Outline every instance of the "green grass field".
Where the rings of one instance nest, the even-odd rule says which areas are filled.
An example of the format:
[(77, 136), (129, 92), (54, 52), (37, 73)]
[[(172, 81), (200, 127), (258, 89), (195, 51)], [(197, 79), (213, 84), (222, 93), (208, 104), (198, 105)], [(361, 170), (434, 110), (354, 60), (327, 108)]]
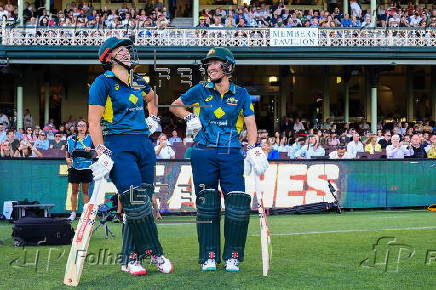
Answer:
[[(148, 264), (149, 275), (140, 277), (133, 277), (119, 271), (119, 265), (100, 262), (97, 266), (86, 263), (79, 288), (87, 289), (122, 289), (212, 289), (216, 288), (247, 289), (364, 289), (436, 289), (436, 213), (421, 211), (374, 211), (372, 212), (347, 212), (341, 215), (336, 214), (289, 216), (270, 216), (269, 220), (272, 236), (273, 249), (272, 266), (268, 277), (262, 277), (259, 230), (257, 217), (253, 215), (250, 223), (245, 262), (241, 264), (241, 271), (237, 273), (226, 272), (222, 266), (215, 272), (201, 272), (197, 263), (197, 250), (195, 224), (160, 224), (158, 227), (162, 244), (167, 255), (175, 265), (175, 273), (167, 275), (158, 272)], [(65, 289), (62, 283), (66, 259), (69, 251), (69, 246), (51, 247), (36, 247), (16, 248), (12, 246), (11, 225), (7, 223), (0, 223), (0, 272), (2, 276), (0, 280), (0, 289)], [(90, 253), (98, 253), (100, 249), (107, 249), (112, 253), (118, 253), (120, 248), (120, 224), (110, 224), (111, 228), (116, 233), (116, 238), (105, 239), (102, 230), (98, 231), (91, 241)], [(166, 220), (181, 219), (180, 217), (167, 217)], [(373, 249), (374, 244), (381, 238), (379, 245)], [(65, 255), (59, 257), (65, 249)], [(395, 239), (390, 245), (386, 243)], [(89, 262), (93, 262), (90, 256)]]

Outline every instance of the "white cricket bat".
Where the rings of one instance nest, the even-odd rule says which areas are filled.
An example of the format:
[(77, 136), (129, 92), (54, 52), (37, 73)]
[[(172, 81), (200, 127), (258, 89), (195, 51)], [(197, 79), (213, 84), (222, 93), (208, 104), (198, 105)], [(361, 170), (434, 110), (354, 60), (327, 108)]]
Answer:
[(263, 276), (267, 276), (270, 268), (271, 250), (271, 240), (270, 233), (267, 220), (267, 215), (266, 215), (263, 203), (263, 196), (260, 183), (260, 177), (253, 173), (255, 181), (255, 186), (256, 196), (258, 204), (259, 220), (261, 236), (261, 251), (263, 270)]
[(101, 196), (105, 194), (101, 186), (104, 180), (105, 179), (101, 179), (95, 182), (93, 192), (89, 202), (84, 205), (83, 210), (75, 234), (70, 251), (66, 266), (66, 269), (64, 279), (64, 284), (71, 286), (77, 286), (79, 283), (88, 249), (90, 239), (91, 239), (95, 221), (102, 198)]

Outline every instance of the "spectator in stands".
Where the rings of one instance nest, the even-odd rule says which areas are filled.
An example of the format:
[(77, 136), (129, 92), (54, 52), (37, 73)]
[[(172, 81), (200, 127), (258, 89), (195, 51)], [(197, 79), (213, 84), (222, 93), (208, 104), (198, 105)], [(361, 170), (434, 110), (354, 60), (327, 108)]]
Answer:
[(260, 141), (260, 146), (264, 152), (267, 156), (268, 159), (279, 159), (279, 153), (277, 150), (273, 149), (271, 142), (270, 143), (271, 138), (267, 139), (268, 138), (262, 138)]
[(425, 148), (427, 155), (428, 158), (432, 158), (432, 159), (436, 158), (436, 134), (433, 134), (430, 139), (431, 143), (430, 145), (429, 145)]
[(333, 151), (329, 153), (329, 159), (351, 159), (353, 158), (349, 153), (347, 150), (346, 146), (343, 144), (342, 144), (338, 146), (337, 150)]
[(404, 136), (406, 135), (407, 130), (409, 126), (410, 125), (406, 122), (404, 122), (404, 123), (400, 128), (400, 129), (399, 133)]
[(213, 23), (209, 25), (209, 27), (214, 28), (219, 28), (224, 27), (222, 23), (222, 21), (221, 17), (214, 17), (214, 21)]
[(38, 138), (35, 142), (33, 146), (34, 147), (39, 151), (41, 150), (45, 150), (49, 149), (49, 141), (47, 138), (46, 134), (42, 131), (41, 131), (38, 136)]
[(37, 137), (35, 136), (32, 128), (30, 127), (29, 126), (26, 130), (26, 132), (23, 136), (23, 140), (25, 140), (32, 144), (36, 141)]
[(52, 149), (65, 150), (66, 145), (66, 141), (64, 140), (62, 140), (62, 134), (60, 134), (59, 132), (55, 134), (55, 138), (50, 143), (50, 147), (48, 148)]
[(6, 140), (6, 131), (4, 126), (3, 123), (0, 123), (0, 144), (3, 143), (4, 140)]
[(331, 132), (330, 136), (328, 140), (328, 145), (331, 146), (336, 146), (340, 145), (340, 142), (338, 138), (337, 139), (337, 134), (335, 132)]
[(290, 159), (294, 159), (296, 158), (295, 154), (300, 151), (303, 146), (305, 145), (306, 139), (305, 137), (299, 137), (292, 146), (289, 147), (289, 149), (288, 154), (287, 154)]
[(425, 148), (421, 143), (421, 142), (420, 138), (418, 134), (414, 134), (411, 138), (411, 148), (413, 149), (413, 153), (412, 157), (415, 158), (427, 158), (427, 154), (426, 153)]
[(24, 134), (25, 133), (24, 128), (18, 128), (18, 129), (15, 133), (15, 138), (19, 140), (19, 141), (23, 139), (22, 138)]
[(407, 135), (412, 136), (414, 134), (415, 130), (414, 128), (409, 127), (406, 132)]
[(22, 140), (21, 142), (20, 140), (20, 145), (18, 149), (19, 150), (15, 152), (14, 157), (20, 157), (24, 158), (35, 157), (42, 157), (42, 153), (38, 151), (35, 147), (32, 146), (30, 142), (26, 140)]
[(350, 3), (351, 12), (352, 16), (359, 18), (362, 16), (362, 11), (360, 6), (357, 0), (351, 0)]
[(182, 142), (182, 140), (178, 135), (177, 131), (175, 130), (172, 131), (172, 136), (173, 137), (169, 138), (168, 142), (169, 140), (169, 144), (172, 144), (176, 142)]
[(12, 150), (10, 142), (7, 140), (6, 140), (1, 144), (0, 155), (3, 158), (10, 158), (14, 156), (13, 150)]
[(296, 118), (294, 125), (294, 128), (293, 128), (296, 133), (298, 133), (300, 131), (304, 131), (305, 129), (304, 125), (300, 120), (299, 118)]
[(18, 150), (19, 144), (19, 140), (15, 138), (15, 133), (13, 129), (9, 129), (9, 132), (8, 130), (6, 141), (8, 141), (11, 148), (12, 154), (13, 154)]
[(10, 127), (10, 122), (8, 117), (7, 116), (7, 115), (0, 111), (0, 123), (3, 124), (5, 130), (6, 129)]
[(412, 156), (414, 152), (411, 146), (405, 146), (400, 144), (400, 137), (398, 134), (394, 134), (391, 139), (392, 144), (387, 146), (386, 148), (387, 158), (390, 159), (402, 159), (406, 156)]
[(411, 137), (410, 135), (404, 135), (404, 137), (402, 141), (401, 142), (402, 145), (406, 145), (406, 146), (410, 145), (410, 141)]
[[(206, 17), (204, 16), (200, 16), (199, 19), (199, 25), (198, 23), (197, 27), (209, 27), (209, 25), (206, 21)], [(227, 25), (227, 20), (226, 23)]]
[(360, 141), (360, 137), (359, 133), (355, 132), (354, 132), (352, 137), (352, 141), (347, 144), (347, 151), (352, 158), (356, 158), (358, 152), (364, 152), (364, 150), (362, 142)]
[(382, 150), (381, 145), (377, 143), (377, 138), (375, 135), (371, 135), (373, 136), (370, 136), (369, 140), (365, 146), (365, 152), (368, 152), (369, 154), (373, 154), (376, 152), (381, 152)]
[(341, 26), (344, 27), (352, 27), (352, 22), (349, 16), (349, 14), (345, 14), (343, 19), (341, 19)]
[(425, 148), (426, 147), (431, 144), (430, 138), (430, 134), (428, 132), (424, 132), (423, 135), (422, 146), (423, 144)]
[(286, 132), (286, 136), (292, 129), (293, 131), (294, 122), (293, 124), (293, 119), (286, 116), (285, 116), (281, 122), (280, 127), (280, 131), (282, 132)]
[(364, 130), (368, 130), (370, 129), (369, 125), (363, 117), (359, 125), (359, 129)]
[(319, 144), (319, 139), (318, 135), (310, 135), (309, 138), (308, 144), (304, 146), (295, 154), (297, 159), (311, 159), (312, 157), (316, 157), (325, 156), (325, 151), (323, 147)]
[(192, 143), (194, 142), (194, 138), (193, 135), (190, 135), (186, 136), (183, 140), (184, 145), (186, 145), (188, 143)]
[(382, 149), (387, 149), (385, 148), (389, 145), (392, 145), (391, 140), (391, 134), (389, 130), (386, 130), (383, 136), (384, 137), (377, 142), (380, 144)]
[(280, 143), (276, 146), (276, 150), (280, 153), (281, 152), (288, 152), (289, 150), (289, 145), (287, 145), (287, 139), (286, 137), (282, 137), (280, 140)]
[(168, 144), (167, 136), (165, 134), (161, 134), (159, 137), (158, 142), (154, 149), (156, 154), (156, 158), (159, 159), (175, 159), (175, 153), (174, 151)]

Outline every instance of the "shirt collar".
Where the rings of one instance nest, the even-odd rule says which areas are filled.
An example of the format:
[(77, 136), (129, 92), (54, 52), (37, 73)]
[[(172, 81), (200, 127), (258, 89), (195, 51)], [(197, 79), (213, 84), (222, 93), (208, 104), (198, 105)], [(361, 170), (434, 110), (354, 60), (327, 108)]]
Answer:
[(112, 71), (108, 70), (106, 70), (104, 74), (104, 76), (109, 77), (115, 77), (115, 75)]
[[(236, 85), (232, 82), (230, 82), (230, 86), (229, 90), (232, 94), (236, 94)], [(204, 85), (205, 88), (215, 89), (215, 84), (212, 82), (206, 82)]]

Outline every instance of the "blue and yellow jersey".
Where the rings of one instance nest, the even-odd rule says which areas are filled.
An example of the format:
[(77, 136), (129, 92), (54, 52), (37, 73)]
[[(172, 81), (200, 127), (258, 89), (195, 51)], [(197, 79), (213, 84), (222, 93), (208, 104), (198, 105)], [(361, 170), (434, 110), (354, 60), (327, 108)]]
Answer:
[[(85, 156), (91, 154), (88, 154), (84, 153), (85, 147), (92, 147), (93, 143), (90, 135), (86, 135), (83, 139), (79, 138), (75, 135), (74, 135), (67, 138), (67, 151), (69, 152), (72, 157), (73, 162), (72, 167), (79, 170), (84, 169), (88, 169), (92, 163), (92, 159), (80, 156), (81, 155)], [(84, 154), (74, 154), (76, 153), (80, 152)], [(73, 153), (73, 151), (77, 152)], [(79, 155), (79, 156), (75, 156), (75, 155)]]
[(135, 89), (128, 86), (117, 78), (112, 71), (106, 71), (105, 73), (97, 77), (91, 86), (89, 92), (89, 105), (99, 105), (105, 107), (105, 109), (101, 123), (103, 135), (126, 134), (145, 134), (149, 135), (149, 129), (145, 122), (144, 107), (144, 102), (143, 97), (151, 91), (151, 88), (143, 78), (135, 75), (131, 85), (135, 86), (140, 85), (144, 87), (140, 89)]
[(231, 83), (228, 92), (222, 95), (215, 89), (215, 84), (211, 82), (207, 82), (202, 84), (198, 84), (191, 88), (180, 97), (182, 101), (185, 105), (194, 105), (202, 107), (194, 107), (194, 113), (199, 117), (203, 127), (193, 141), (206, 146), (217, 147), (225, 147), (240, 148), (241, 144), (239, 140), (239, 133), (243, 130), (244, 124), (244, 117), (254, 115), (254, 109), (249, 95), (246, 89)]

